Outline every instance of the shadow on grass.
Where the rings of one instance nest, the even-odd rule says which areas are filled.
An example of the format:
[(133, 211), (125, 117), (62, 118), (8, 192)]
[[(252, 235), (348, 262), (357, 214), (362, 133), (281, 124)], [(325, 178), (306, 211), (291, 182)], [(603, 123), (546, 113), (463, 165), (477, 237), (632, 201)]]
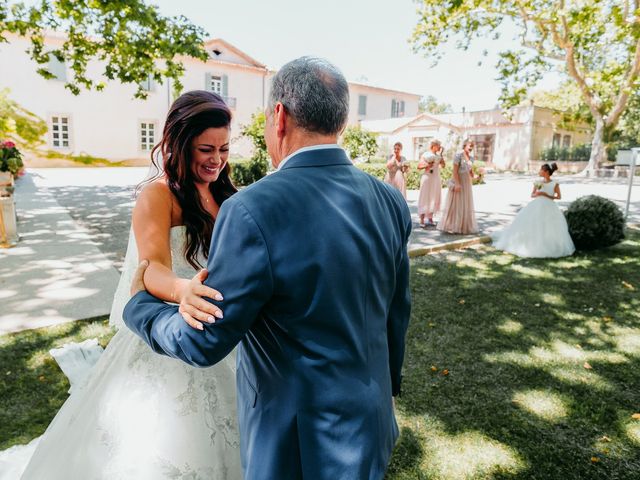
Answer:
[[(631, 230), (628, 240), (614, 248), (557, 260), (519, 259), (488, 248), (441, 254), (414, 261), (412, 268), (413, 310), (405, 361), (403, 394), (398, 403), (399, 419), (403, 432), (388, 473), (387, 479), (513, 478), (568, 479), (638, 478), (640, 467), (640, 421), (632, 419), (632, 414), (640, 410), (640, 284), (640, 233)], [(407, 450), (416, 439), (420, 439), (422, 449)]]
[(97, 337), (104, 348), (112, 334), (105, 316), (61, 325), (0, 336), (0, 450), (19, 444), (25, 444), (43, 433), (68, 396), (69, 382), (48, 352), (68, 342), (80, 342), (88, 338)]

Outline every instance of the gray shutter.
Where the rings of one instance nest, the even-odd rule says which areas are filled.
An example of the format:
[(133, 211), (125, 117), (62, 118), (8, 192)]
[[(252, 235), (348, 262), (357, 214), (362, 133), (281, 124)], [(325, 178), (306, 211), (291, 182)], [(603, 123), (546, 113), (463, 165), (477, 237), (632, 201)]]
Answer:
[(223, 74), (222, 77), (222, 95), (224, 99), (228, 98), (228, 76)]
[(396, 116), (396, 100), (394, 99), (392, 99), (391, 106), (391, 116), (392, 118)]
[(209, 72), (205, 73), (205, 85), (204, 90), (209, 91), (211, 91), (211, 73), (207, 73)]
[(400, 104), (400, 116), (404, 116), (405, 112), (405, 101), (401, 101)]
[(358, 114), (361, 115), (366, 115), (366, 109), (367, 97), (364, 95), (360, 95), (359, 97)]
[(150, 74), (148, 79), (148, 83), (149, 91), (151, 92), (155, 92), (156, 88), (156, 83), (152, 75)]

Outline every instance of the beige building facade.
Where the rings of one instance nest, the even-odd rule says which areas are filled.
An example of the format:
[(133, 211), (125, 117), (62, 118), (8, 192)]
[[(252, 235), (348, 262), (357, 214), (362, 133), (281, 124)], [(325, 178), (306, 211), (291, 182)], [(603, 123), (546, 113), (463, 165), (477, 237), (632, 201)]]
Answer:
[(476, 143), (476, 158), (498, 169), (524, 171), (528, 170), (530, 161), (538, 160), (542, 150), (552, 146), (570, 147), (591, 142), (591, 132), (587, 124), (566, 125), (562, 117), (562, 112), (534, 106), (521, 106), (509, 110), (506, 114), (499, 109), (483, 111), (441, 114), (421, 114), (406, 118), (375, 121), (363, 121), (361, 124), (364, 129), (377, 133), (381, 156), (390, 152), (394, 143), (400, 141), (403, 145), (403, 153), (409, 160), (417, 160), (422, 152), (427, 149), (432, 139), (439, 139), (450, 152), (460, 148), (463, 139), (470, 138)]
[[(149, 158), (151, 149), (159, 142), (166, 115), (173, 99), (171, 84), (149, 81), (143, 86), (148, 92), (147, 100), (134, 99), (136, 87), (106, 80), (103, 75), (105, 64), (98, 61), (89, 63), (88, 74), (90, 78), (106, 82), (102, 92), (84, 90), (76, 96), (63, 86), (70, 74), (68, 66), (52, 58), (47, 68), (56, 75), (56, 79), (45, 79), (36, 72), (38, 67), (25, 52), (31, 46), (28, 38), (9, 35), (7, 43), (0, 43), (0, 65), (11, 65), (11, 68), (3, 68), (0, 77), (0, 89), (9, 88), (9, 97), (47, 122), (48, 131), (44, 140), (44, 149), (58, 151), (65, 154), (85, 154), (115, 160)], [(211, 39), (204, 44), (210, 58), (205, 62), (191, 58), (183, 58), (185, 73), (182, 79), (184, 91), (202, 89), (213, 91), (223, 96), (233, 112), (231, 155), (235, 157), (250, 157), (252, 147), (249, 141), (241, 136), (242, 126), (250, 123), (252, 115), (265, 108), (274, 71), (222, 39)], [(350, 82), (351, 103), (348, 124), (357, 124), (363, 121), (392, 117), (403, 118), (416, 116), (420, 95)], [(45, 46), (54, 49), (62, 44), (64, 37), (60, 34), (53, 33), (45, 37)]]

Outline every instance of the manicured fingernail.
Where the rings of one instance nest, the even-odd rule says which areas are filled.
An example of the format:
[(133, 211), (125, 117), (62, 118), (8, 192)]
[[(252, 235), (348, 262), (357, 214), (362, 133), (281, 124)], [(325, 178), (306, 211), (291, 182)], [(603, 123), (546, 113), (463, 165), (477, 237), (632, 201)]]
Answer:
[(222, 295), (218, 293), (215, 297), (214, 299), (217, 301), (222, 301), (223, 299)]
[(210, 323), (215, 323), (215, 318), (211, 316), (210, 316), (208, 317), (207, 318), (207, 322)]
[(216, 311), (214, 314), (216, 317), (222, 319), (223, 317), (223, 313), (220, 311)]
[(201, 332), (204, 328), (203, 325), (199, 323), (198, 325), (197, 323), (197, 329), (201, 330)]

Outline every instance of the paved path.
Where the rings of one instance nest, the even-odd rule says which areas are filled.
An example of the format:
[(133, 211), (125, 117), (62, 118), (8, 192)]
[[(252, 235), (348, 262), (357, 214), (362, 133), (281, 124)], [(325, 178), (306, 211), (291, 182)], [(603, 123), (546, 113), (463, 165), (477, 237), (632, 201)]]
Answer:
[[(147, 168), (66, 168), (62, 169), (32, 169), (29, 174), (18, 182), (16, 191), (21, 241), (16, 248), (0, 250), (0, 333), (108, 314), (127, 245), (134, 186), (144, 178)], [(481, 236), (458, 236), (443, 234), (434, 229), (419, 229), (416, 211), (417, 191), (409, 191), (409, 203), (416, 222), (409, 247), (414, 251), (461, 240), (473, 240), (496, 231), (510, 221), (518, 210), (529, 201), (533, 177), (521, 175), (492, 175), (487, 178), (487, 184), (474, 187), (474, 196)], [(563, 199), (559, 203), (563, 209), (575, 198), (592, 193), (610, 198), (623, 207), (626, 196), (626, 179), (585, 179), (577, 177), (560, 177)], [(630, 220), (635, 223), (640, 222), (640, 177), (634, 191)]]

